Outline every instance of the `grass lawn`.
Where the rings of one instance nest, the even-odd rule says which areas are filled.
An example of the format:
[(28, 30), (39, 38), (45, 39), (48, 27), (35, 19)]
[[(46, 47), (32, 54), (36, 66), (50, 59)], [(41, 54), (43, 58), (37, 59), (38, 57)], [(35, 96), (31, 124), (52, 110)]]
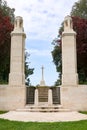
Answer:
[(0, 120), (0, 130), (87, 130), (87, 120), (78, 121), (72, 122), (59, 122), (49, 123), (45, 123), (31, 122), (24, 122), (12, 121), (1, 119)]
[(0, 114), (3, 114), (9, 112), (7, 111), (0, 111)]
[(87, 111), (79, 111), (79, 113), (86, 114), (87, 114)]

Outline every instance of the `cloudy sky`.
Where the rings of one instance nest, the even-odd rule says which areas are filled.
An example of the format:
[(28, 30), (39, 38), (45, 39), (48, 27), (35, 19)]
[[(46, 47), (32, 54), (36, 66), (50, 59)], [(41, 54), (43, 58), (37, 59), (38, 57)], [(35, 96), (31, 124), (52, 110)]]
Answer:
[(54, 84), (58, 77), (58, 73), (56, 71), (55, 65), (53, 64), (52, 59), (51, 52), (53, 49), (52, 41), (58, 34), (58, 30), (65, 16), (70, 14), (71, 9), (74, 3), (78, 1), (79, 0), (6, 0), (8, 4), (11, 8), (15, 8), (15, 15), (18, 16), (22, 16), (24, 20), (24, 29), (27, 36), (26, 41), (26, 48), (30, 54), (29, 63), (30, 61), (30, 67), (35, 68), (34, 73), (31, 77), (30, 75), (31, 83), (32, 85), (36, 85), (40, 83), (41, 77), (41, 67), (43, 64), (44, 68), (44, 77), (46, 84), (47, 85), (49, 86)]

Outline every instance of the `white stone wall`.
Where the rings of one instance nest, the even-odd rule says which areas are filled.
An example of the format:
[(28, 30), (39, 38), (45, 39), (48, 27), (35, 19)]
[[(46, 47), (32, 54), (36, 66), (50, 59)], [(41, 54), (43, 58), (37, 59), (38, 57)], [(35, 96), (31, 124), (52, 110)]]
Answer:
[[(79, 85), (75, 87), (71, 86), (69, 87), (65, 86), (67, 87), (62, 87), (61, 85), (60, 89), (60, 98), (62, 107), (65, 109), (75, 110), (80, 111), (78, 110), (83, 110), (87, 111), (87, 85)], [(14, 86), (4, 85), (0, 85), (0, 110), (15, 110), (20, 108), (24, 108), (26, 104), (26, 87), (24, 86)]]
[(4, 85), (0, 85), (0, 110), (15, 110), (19, 108), (24, 108), (24, 107), (26, 103), (26, 87), (24, 86), (14, 86)]
[(65, 108), (72, 110), (77, 110), (77, 111), (81, 110), (85, 111), (83, 110), (87, 111), (87, 85), (79, 85), (75, 87), (71, 86), (69, 87), (65, 86), (67, 87), (61, 87), (61, 103), (64, 109)]

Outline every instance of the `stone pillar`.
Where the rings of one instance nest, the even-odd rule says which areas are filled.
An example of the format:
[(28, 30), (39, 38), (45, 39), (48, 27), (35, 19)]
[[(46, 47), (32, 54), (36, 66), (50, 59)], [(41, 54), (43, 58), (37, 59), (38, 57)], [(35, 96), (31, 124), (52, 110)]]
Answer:
[(66, 16), (68, 17), (65, 17), (64, 24), (64, 32), (62, 34), (62, 86), (71, 86), (69, 85), (74, 86), (76, 86), (78, 83), (78, 78), (77, 69), (77, 65), (76, 50), (76, 33), (73, 29), (73, 25), (72, 20), (70, 16)]
[(24, 66), (25, 58), (24, 60), (25, 54), (24, 56), (25, 46), (25, 40), (26, 36), (24, 32), (23, 25), (23, 21), (22, 17), (19, 16), (15, 18), (14, 27), (14, 29), (11, 34), (11, 52), (10, 65), (10, 69), (9, 80), (9, 84), (12, 85), (18, 85), (16, 86), (21, 85), (19, 86), (24, 85), (25, 85), (25, 77), (24, 70)]
[(34, 103), (37, 107), (38, 105), (38, 88), (36, 88), (35, 91), (35, 95), (34, 99), (35, 103)]
[(52, 94), (52, 89), (50, 87), (48, 90), (48, 103), (49, 107), (51, 105), (53, 105), (53, 101)]

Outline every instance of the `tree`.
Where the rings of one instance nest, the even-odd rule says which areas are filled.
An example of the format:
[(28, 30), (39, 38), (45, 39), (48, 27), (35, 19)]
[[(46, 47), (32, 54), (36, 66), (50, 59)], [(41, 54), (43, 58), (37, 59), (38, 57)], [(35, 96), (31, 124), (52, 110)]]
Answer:
[(71, 15), (72, 16), (77, 16), (81, 18), (87, 19), (87, 0), (79, 0), (77, 3), (76, 1), (72, 8)]
[(4, 82), (3, 81), (7, 82), (8, 80), (8, 75), (10, 67), (9, 65), (10, 63), (10, 47), (11, 39), (10, 34), (13, 29), (13, 26), (11, 22), (11, 18), (8, 16), (3, 15), (2, 8), (0, 8), (0, 82)]
[(79, 76), (80, 83), (83, 83), (87, 81), (87, 61), (86, 63), (87, 55), (87, 34), (86, 36), (87, 32), (87, 20), (85, 19), (80, 18), (76, 17), (74, 17), (73, 20), (74, 29), (77, 33), (76, 39), (77, 45), (77, 68)]
[(61, 49), (61, 45), (59, 41), (57, 40), (56, 40), (52, 43), (57, 42), (59, 43), (55, 44), (54, 49), (52, 52), (53, 61), (56, 67), (56, 71), (59, 72), (59, 76), (57, 77), (59, 77), (57, 81), (55, 82), (55, 86), (62, 84), (61, 83), (61, 75), (62, 71), (61, 73), (62, 69), (62, 60)]
[[(79, 79), (80, 83), (83, 83), (87, 81), (87, 68), (86, 70), (87, 66), (86, 60), (87, 58), (87, 34), (86, 36), (87, 32), (87, 20), (82, 18), (83, 16), (83, 13), (82, 12), (86, 12), (85, 8), (84, 8), (80, 8), (83, 7), (82, 4), (85, 5), (83, 4), (85, 1), (86, 7), (87, 9), (87, 0), (81, 0), (76, 3), (75, 4), (72, 9), (71, 13), (73, 17), (72, 16), (73, 23), (73, 27), (77, 34), (76, 38), (77, 46), (77, 70), (79, 75)], [(56, 66), (57, 70), (57, 72), (61, 73), (60, 74), (60, 76), (62, 72), (61, 65), (62, 67), (61, 56), (61, 43), (62, 45), (61, 40), (61, 36), (63, 29), (63, 23), (62, 23), (60, 28), (59, 30), (59, 34), (57, 38), (57, 40), (56, 38), (53, 42), (54, 44), (54, 48), (52, 52), (53, 61)], [(80, 18), (81, 17), (77, 17), (77, 11), (78, 9), (80, 13), (82, 13), (81, 15), (82, 17)], [(87, 12), (85, 15), (84, 13), (84, 18), (86, 18)], [(59, 78), (61, 81), (61, 75)], [(79, 4), (79, 6), (75, 6), (77, 5)], [(76, 16), (74, 16), (75, 14), (76, 12)], [(79, 10), (81, 9), (81, 11)]]
[(29, 62), (28, 62), (30, 54), (26, 51), (25, 52), (25, 77), (26, 83), (25, 81), (26, 85), (30, 86), (30, 80), (29, 76), (33, 74), (34, 70), (34, 68), (30, 68), (29, 66)]
[(10, 8), (7, 4), (8, 3), (4, 0), (0, 0), (0, 11), (2, 12), (3, 16), (7, 16), (10, 17), (11, 22), (14, 23), (14, 13), (15, 9), (14, 8)]

